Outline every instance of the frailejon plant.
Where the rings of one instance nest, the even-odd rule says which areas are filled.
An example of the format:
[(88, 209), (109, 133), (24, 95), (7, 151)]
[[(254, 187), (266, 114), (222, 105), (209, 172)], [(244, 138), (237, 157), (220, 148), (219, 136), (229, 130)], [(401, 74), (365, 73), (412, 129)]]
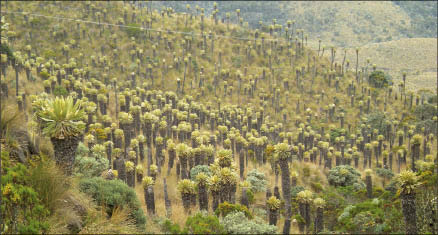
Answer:
[(66, 175), (70, 175), (72, 173), (76, 150), (80, 139), (80, 135), (83, 133), (84, 125), (82, 121), (85, 115), (80, 102), (75, 103), (71, 97), (63, 98), (65, 97), (55, 97), (57, 98), (40, 101), (35, 101), (33, 104), (36, 118), (42, 129), (44, 135), (50, 137), (55, 151), (55, 158), (58, 165), (64, 167)]

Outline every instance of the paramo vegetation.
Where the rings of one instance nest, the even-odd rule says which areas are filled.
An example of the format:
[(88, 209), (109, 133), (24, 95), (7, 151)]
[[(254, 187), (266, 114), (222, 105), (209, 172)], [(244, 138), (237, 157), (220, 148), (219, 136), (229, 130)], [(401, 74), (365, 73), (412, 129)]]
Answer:
[(250, 29), (238, 8), (218, 18), (219, 7), (215, 4), (211, 15), (198, 6), (189, 4), (181, 13), (170, 8), (152, 9), (148, 3), (135, 1), (15, 2), (2, 1), (1, 34), (1, 202), (1, 233), (179, 233), (188, 234), (285, 233), (438, 233), (437, 166), (437, 90), (424, 90), (414, 94), (405, 83), (410, 77), (400, 73), (403, 83), (397, 84), (370, 62), (352, 67), (348, 61), (357, 61), (361, 54), (361, 48), (355, 49), (355, 57), (340, 63), (335, 62), (336, 48), (308, 49), (306, 33), (291, 20), (280, 26), (275, 20), (257, 29)]

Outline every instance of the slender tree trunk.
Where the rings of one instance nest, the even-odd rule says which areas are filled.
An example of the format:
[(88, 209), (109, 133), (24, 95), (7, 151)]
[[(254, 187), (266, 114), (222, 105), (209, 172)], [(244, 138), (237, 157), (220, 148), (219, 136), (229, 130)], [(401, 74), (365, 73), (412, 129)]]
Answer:
[(154, 215), (155, 213), (155, 202), (154, 195), (153, 186), (149, 186), (145, 189), (144, 190), (145, 200), (147, 208), (147, 211), (149, 215)]
[(323, 229), (324, 224), (323, 215), (323, 208), (319, 207), (316, 210), (316, 215), (314, 225), (314, 233), (320, 233)]
[(163, 177), (163, 182), (164, 198), (165, 202), (166, 214), (167, 218), (170, 218), (172, 215), (171, 200), (170, 200), (168, 195), (166, 179), (164, 178)]
[(276, 210), (271, 210), (270, 208), (269, 219), (269, 224), (272, 225), (276, 226), (277, 222), (278, 213), (278, 209)]
[(289, 170), (288, 161), (287, 159), (280, 159), (280, 162), (279, 162), (282, 174), (282, 186), (283, 196), (285, 203), (285, 217), (286, 217), (284, 226), (283, 231), (284, 234), (289, 234), (290, 228), (291, 208), (290, 181), (290, 174)]
[(57, 165), (62, 167), (63, 168), (66, 175), (71, 175), (73, 171), (73, 167), (75, 160), (76, 154), (76, 150), (79, 143), (80, 137), (73, 137), (75, 136), (64, 139), (51, 138), (51, 141), (53, 145), (55, 154), (55, 158)]
[(418, 234), (417, 223), (416, 219), (417, 219), (416, 211), (415, 198), (416, 197), (414, 193), (408, 194), (403, 193), (399, 196), (401, 196), (402, 202), (402, 210), (404, 215), (406, 226), (406, 234)]
[(127, 182), (128, 186), (135, 188), (135, 171), (134, 169), (132, 170), (127, 172)]
[(372, 198), (373, 197), (372, 186), (372, 179), (370, 175), (367, 175), (366, 178), (366, 184), (367, 196), (368, 198)]

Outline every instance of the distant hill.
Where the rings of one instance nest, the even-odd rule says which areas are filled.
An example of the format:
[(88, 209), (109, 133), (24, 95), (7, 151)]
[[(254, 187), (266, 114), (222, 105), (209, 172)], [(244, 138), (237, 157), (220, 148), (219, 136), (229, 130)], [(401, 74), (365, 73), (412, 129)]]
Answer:
[[(394, 81), (399, 82), (403, 72), (407, 72), (407, 87), (415, 90), (422, 89), (435, 89), (437, 86), (437, 38), (407, 38), (403, 39), (386, 42), (368, 44), (361, 47), (359, 54), (359, 65), (363, 66), (369, 58), (371, 64), (376, 64), (377, 68), (383, 70), (388, 73), (393, 77)], [(354, 48), (347, 48), (347, 60), (350, 60), (352, 69), (355, 65), (355, 52)], [(340, 62), (342, 61), (344, 54), (343, 50), (339, 48), (338, 49), (336, 60)]]
[[(219, 18), (225, 18), (228, 12), (232, 22), (237, 22), (236, 8), (242, 10), (240, 15), (251, 27), (258, 28), (260, 20), (266, 25), (271, 25), (276, 18), (276, 24), (284, 26), (288, 20), (294, 20), (297, 28), (302, 28), (309, 34), (309, 38), (320, 38), (323, 43), (346, 47), (353, 46), (361, 46), (369, 43), (395, 40), (403, 38), (428, 37), (437, 38), (437, 3), (433, 1), (414, 1), (404, 2), (374, 1), (361, 2), (325, 1), (319, 2), (309, 1), (300, 1), (296, 2), (290, 1), (281, 2), (275, 1), (252, 1), (248, 2), (240, 1), (225, 2), (217, 1)], [(210, 1), (205, 2), (187, 1), (158, 1), (152, 3), (154, 8), (170, 7), (179, 12), (187, 12), (186, 4), (191, 6), (189, 11), (196, 12), (196, 5), (205, 9), (205, 14), (209, 16), (213, 9), (214, 2)]]

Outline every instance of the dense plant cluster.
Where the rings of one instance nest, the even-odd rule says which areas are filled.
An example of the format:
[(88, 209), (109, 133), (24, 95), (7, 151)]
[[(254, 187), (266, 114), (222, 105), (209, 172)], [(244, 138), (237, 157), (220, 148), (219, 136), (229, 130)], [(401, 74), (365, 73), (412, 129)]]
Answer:
[[(0, 144), (11, 153), (4, 156), (9, 162), (2, 166), (2, 190), (6, 205), (2, 207), (2, 218), (8, 218), (1, 232), (95, 233), (90, 224), (109, 229), (104, 232), (175, 233), (319, 233), (329, 231), (351, 233), (434, 233), (438, 228), (426, 226), (434, 214), (426, 209), (438, 207), (432, 193), (436, 188), (436, 104), (428, 101), (433, 92), (410, 92), (406, 84), (406, 74), (402, 75), (400, 84), (393, 83), (369, 61), (363, 62), (360, 50), (356, 48), (356, 67), (351, 67), (350, 62), (335, 63), (336, 47), (312, 49), (308, 46), (308, 35), (290, 20), (282, 24), (273, 19), (272, 25), (262, 24), (254, 31), (245, 24), (239, 9), (220, 20), (217, 3), (208, 17), (204, 8), (187, 5), (183, 13), (167, 8), (153, 10), (149, 2), (66, 2), (77, 10), (68, 12), (57, 2), (1, 2), (9, 12), (5, 20), (11, 24), (2, 40), (10, 49), (3, 48), (0, 64), (1, 74), (1, 97), (8, 109), (2, 109)], [(89, 205), (65, 193), (66, 188), (94, 201)], [(22, 11), (22, 6), (31, 12), (45, 11), (48, 16), (57, 13), (58, 21)], [(46, 221), (49, 216), (52, 221), (69, 220), (50, 224), (63, 229), (50, 231)], [(50, 156), (54, 161), (39, 160), (35, 163), (32, 156)], [(61, 17), (76, 18), (83, 21), (65, 22)], [(74, 210), (69, 218), (61, 212)], [(161, 228), (156, 228), (157, 221), (163, 221)]]

